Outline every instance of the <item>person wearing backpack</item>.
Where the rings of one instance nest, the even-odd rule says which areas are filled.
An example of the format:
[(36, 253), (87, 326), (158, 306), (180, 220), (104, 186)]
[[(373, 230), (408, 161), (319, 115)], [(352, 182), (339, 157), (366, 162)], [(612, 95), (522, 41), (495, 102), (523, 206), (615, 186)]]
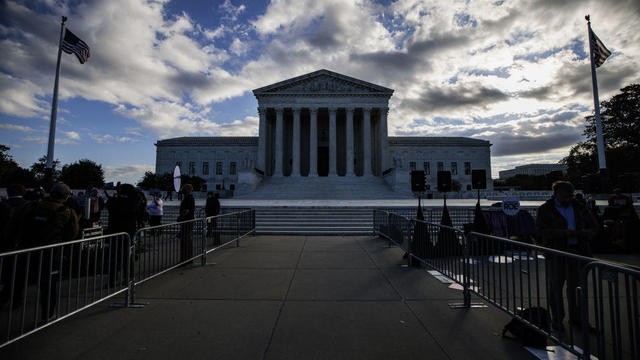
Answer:
[[(107, 234), (114, 234), (122, 232), (128, 233), (132, 243), (137, 229), (136, 225), (139, 218), (139, 197), (135, 188), (130, 184), (121, 184), (118, 188), (116, 196), (111, 197), (108, 201), (106, 205), (109, 214)], [(109, 241), (110, 254), (109, 281), (109, 285), (113, 287), (124, 282), (131, 268), (133, 268), (133, 262), (130, 263), (130, 267), (128, 270), (124, 265), (130, 253), (130, 249), (125, 249), (126, 242), (122, 238)], [(118, 274), (121, 269), (125, 270), (124, 274), (119, 278)]]
[[(18, 227), (19, 239), (18, 248), (27, 248), (50, 245), (74, 240), (78, 233), (78, 218), (75, 211), (65, 205), (71, 194), (70, 188), (65, 183), (57, 183), (52, 186), (49, 196), (39, 201), (27, 203), (21, 208), (15, 223)], [(60, 269), (60, 248), (55, 247), (46, 249), (33, 255), (32, 261), (38, 261), (40, 274), (40, 304), (42, 319), (49, 321), (55, 319), (55, 310), (57, 306), (58, 294), (58, 284), (60, 273), (55, 271)]]
[[(16, 221), (16, 215), (26, 202), (23, 196), (27, 190), (20, 184), (12, 184), (7, 187), (8, 199), (0, 202), (0, 253), (16, 250), (18, 242), (10, 233), (9, 229), (11, 224)], [(1, 275), (0, 282), (2, 285), (2, 290), (0, 290), (0, 308), (10, 299), (10, 295), (14, 264), (17, 260), (16, 267), (16, 272), (21, 272), (24, 266), (20, 266), (23, 259), (18, 257), (7, 257), (3, 262), (2, 268), (0, 269)], [(21, 289), (20, 284), (14, 284), (14, 293), (17, 294), (16, 290), (16, 285)], [(16, 296), (14, 295), (14, 303), (15, 303)]]
[(4, 252), (11, 251), (16, 249), (15, 239), (10, 238), (7, 230), (10, 222), (15, 221), (13, 220), (14, 214), (27, 202), (23, 197), (26, 191), (25, 187), (20, 184), (12, 184), (7, 187), (8, 200), (0, 202), (0, 252)]

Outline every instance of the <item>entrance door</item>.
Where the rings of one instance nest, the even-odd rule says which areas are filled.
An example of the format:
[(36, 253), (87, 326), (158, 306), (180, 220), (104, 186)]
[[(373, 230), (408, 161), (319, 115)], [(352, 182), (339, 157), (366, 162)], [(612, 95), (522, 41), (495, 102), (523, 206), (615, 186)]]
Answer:
[(318, 147), (318, 162), (317, 167), (319, 177), (320, 176), (328, 176), (329, 170), (329, 148), (325, 146), (326, 147)]

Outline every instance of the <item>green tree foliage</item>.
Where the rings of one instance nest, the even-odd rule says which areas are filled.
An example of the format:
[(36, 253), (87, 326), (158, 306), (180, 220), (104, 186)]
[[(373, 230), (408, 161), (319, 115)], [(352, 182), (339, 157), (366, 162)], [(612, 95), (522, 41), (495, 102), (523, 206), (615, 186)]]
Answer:
[(86, 189), (90, 187), (96, 187), (100, 188), (104, 186), (104, 171), (100, 165), (88, 159), (81, 159), (79, 161), (69, 164), (63, 166), (59, 176), (59, 180), (65, 183), (73, 189)]
[[(615, 95), (609, 100), (601, 102), (601, 116), (607, 166), (611, 178), (615, 179), (623, 173), (640, 173), (640, 84), (632, 84), (621, 89), (620, 93)], [(571, 181), (577, 184), (581, 184), (581, 176), (598, 172), (595, 115), (586, 116), (586, 126), (583, 134), (587, 139), (577, 144), (571, 148), (569, 155), (560, 162), (568, 165), (568, 175)]]
[[(37, 183), (42, 186), (46, 185), (45, 180), (46, 156), (42, 156), (44, 157), (39, 158), (37, 162), (32, 165), (30, 170), (34, 175)], [(59, 167), (60, 161), (55, 159), (52, 164), (53, 175), (53, 179), (55, 180), (59, 179), (60, 175)]]
[(186, 184), (190, 184), (193, 186), (193, 190), (196, 191), (201, 191), (202, 185), (206, 183), (206, 182), (207, 181), (202, 178), (197, 176), (181, 175), (181, 182), (183, 185)]
[(13, 183), (18, 183), (23, 185), (26, 187), (32, 187), (36, 185), (36, 180), (34, 175), (30, 170), (21, 168), (13, 159), (9, 153), (10, 147), (0, 144), (0, 186), (5, 187)]
[(173, 174), (169, 173), (158, 175), (150, 171), (146, 171), (142, 179), (136, 184), (145, 190), (158, 189), (162, 191), (166, 191), (173, 188)]

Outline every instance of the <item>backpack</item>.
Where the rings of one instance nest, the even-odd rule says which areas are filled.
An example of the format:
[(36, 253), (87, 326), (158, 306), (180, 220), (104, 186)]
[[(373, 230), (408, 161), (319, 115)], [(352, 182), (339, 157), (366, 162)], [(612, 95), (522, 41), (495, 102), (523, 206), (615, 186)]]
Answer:
[[(510, 322), (505, 325), (503, 329), (502, 336), (504, 337), (507, 332), (509, 332), (521, 340), (523, 345), (538, 348), (545, 348), (547, 343), (547, 337), (531, 328), (518, 318), (513, 318)], [(541, 307), (532, 307), (519, 310), (517, 310), (516, 314), (530, 323), (546, 332), (550, 332), (550, 318), (547, 310)]]
[(19, 230), (20, 234), (18, 238), (19, 242), (19, 248), (24, 248), (48, 245), (63, 241), (63, 230), (72, 215), (71, 209), (62, 203), (52, 202), (46, 206), (43, 201), (37, 202), (33, 202), (26, 205), (20, 215)]
[(26, 204), (26, 203), (16, 206), (12, 205), (7, 201), (0, 202), (0, 252), (11, 251), (16, 249), (17, 245), (17, 240), (13, 229), (15, 228), (14, 223), (19, 220), (17, 215)]

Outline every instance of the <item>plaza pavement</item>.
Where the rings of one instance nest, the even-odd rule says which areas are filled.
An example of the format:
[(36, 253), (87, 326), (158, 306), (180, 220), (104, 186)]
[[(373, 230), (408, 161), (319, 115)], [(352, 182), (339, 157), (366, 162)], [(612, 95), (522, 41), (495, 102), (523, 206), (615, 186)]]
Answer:
[(402, 250), (387, 247), (385, 241), (371, 237), (256, 236), (242, 240), (240, 248), (230, 247), (210, 254), (207, 265), (182, 268), (151, 280), (137, 288), (137, 300), (150, 302), (143, 308), (117, 309), (101, 304), (0, 350), (0, 359), (336, 359), (535, 359), (517, 341), (501, 337), (501, 329), (511, 318), (492, 307), (465, 310), (448, 308), (447, 303), (461, 300), (461, 292), (449, 289), (422, 269), (402, 267)]

